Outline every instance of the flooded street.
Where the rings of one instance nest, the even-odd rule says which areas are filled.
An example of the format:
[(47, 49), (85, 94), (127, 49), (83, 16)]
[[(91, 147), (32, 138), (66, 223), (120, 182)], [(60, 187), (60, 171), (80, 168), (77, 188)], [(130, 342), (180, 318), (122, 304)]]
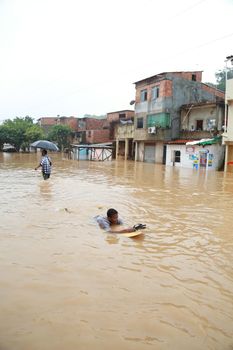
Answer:
[[(52, 155), (53, 167), (51, 178), (47, 181), (42, 180), (41, 171), (33, 171), (40, 158), (39, 154), (16, 154), (0, 153), (0, 241), (1, 245), (0, 266), (0, 350), (75, 350), (132, 349), (227, 350), (233, 349), (233, 210), (233, 175), (213, 171), (205, 172), (130, 161), (104, 162), (73, 161), (64, 159), (59, 155)], [(140, 222), (147, 224), (148, 228), (141, 239), (132, 239), (102, 232), (93, 220), (94, 215), (104, 214), (109, 207), (116, 208), (125, 222), (130, 225)]]

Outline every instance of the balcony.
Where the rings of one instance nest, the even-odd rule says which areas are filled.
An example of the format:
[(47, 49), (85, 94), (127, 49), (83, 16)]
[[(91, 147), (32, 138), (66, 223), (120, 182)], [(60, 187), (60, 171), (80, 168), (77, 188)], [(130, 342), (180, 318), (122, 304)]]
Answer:
[(196, 140), (206, 138), (211, 138), (219, 134), (219, 131), (215, 130), (214, 131), (200, 130), (192, 130), (194, 131), (186, 130), (182, 130), (180, 133), (180, 138), (185, 139)]
[(119, 124), (116, 130), (116, 135), (115, 133), (116, 139), (133, 139), (134, 137), (134, 125), (133, 123), (131, 124), (121, 125)]

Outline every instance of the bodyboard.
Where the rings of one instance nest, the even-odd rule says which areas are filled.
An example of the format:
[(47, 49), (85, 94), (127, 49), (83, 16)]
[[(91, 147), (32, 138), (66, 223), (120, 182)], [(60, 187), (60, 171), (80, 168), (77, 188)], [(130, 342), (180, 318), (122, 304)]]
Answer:
[(133, 231), (135, 232), (125, 233), (121, 233), (118, 235), (122, 235), (122, 236), (131, 238), (136, 237), (144, 234), (143, 233), (142, 231)]

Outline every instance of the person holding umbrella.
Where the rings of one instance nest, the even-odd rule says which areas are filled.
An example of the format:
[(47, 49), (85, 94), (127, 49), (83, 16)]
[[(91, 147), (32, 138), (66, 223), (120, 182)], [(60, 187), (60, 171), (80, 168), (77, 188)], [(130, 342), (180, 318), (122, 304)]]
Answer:
[(39, 164), (35, 169), (36, 170), (41, 167), (42, 169), (42, 173), (44, 180), (50, 179), (49, 178), (51, 173), (51, 169), (52, 163), (50, 157), (48, 157), (47, 152), (47, 150), (43, 149), (42, 152), (42, 156), (41, 160)]

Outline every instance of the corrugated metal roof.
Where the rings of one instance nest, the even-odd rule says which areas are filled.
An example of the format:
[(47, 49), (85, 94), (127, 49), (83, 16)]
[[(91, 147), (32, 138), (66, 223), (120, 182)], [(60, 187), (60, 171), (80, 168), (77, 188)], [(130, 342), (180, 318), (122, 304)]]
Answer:
[(112, 148), (112, 143), (101, 143), (99, 144), (74, 144), (70, 145), (73, 147), (80, 148)]

